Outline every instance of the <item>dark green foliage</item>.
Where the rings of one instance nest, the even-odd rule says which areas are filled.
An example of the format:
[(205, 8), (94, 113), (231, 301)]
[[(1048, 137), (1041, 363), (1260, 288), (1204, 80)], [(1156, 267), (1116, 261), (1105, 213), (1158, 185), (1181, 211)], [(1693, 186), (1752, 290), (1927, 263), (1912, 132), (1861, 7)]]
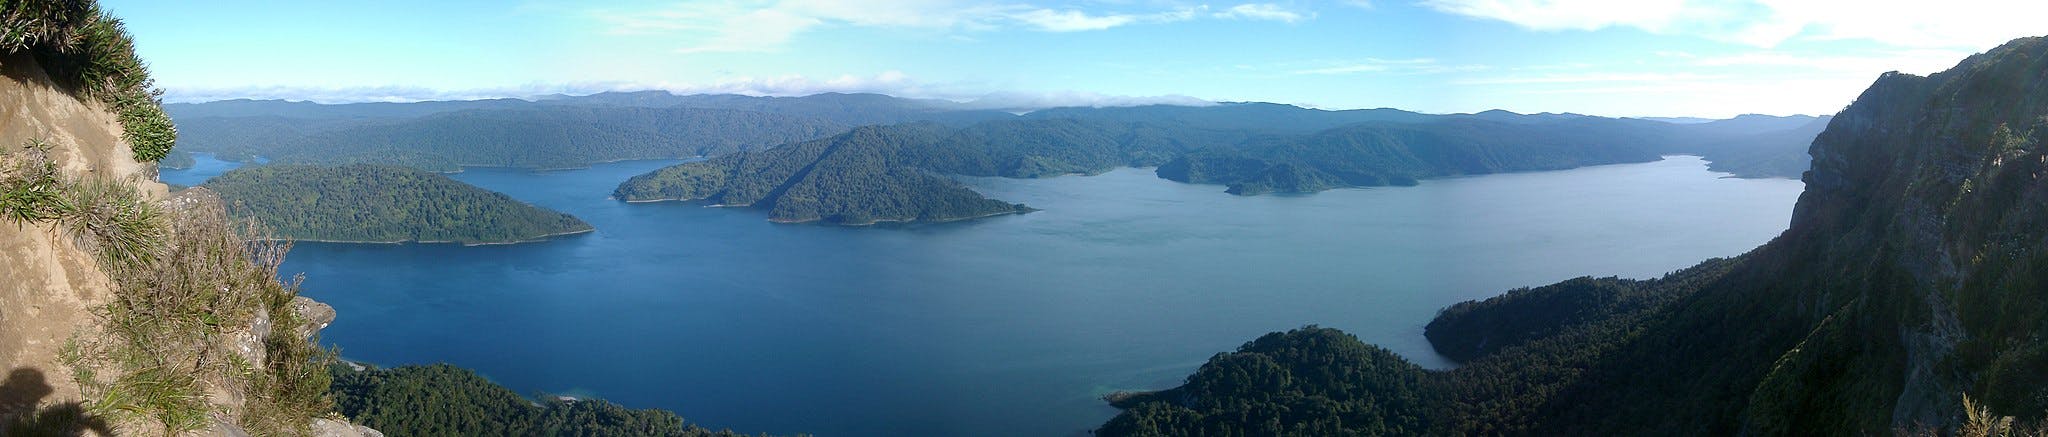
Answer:
[(1425, 327), (1425, 335), (1439, 354), (1455, 361), (1466, 362), (1510, 347), (1553, 336), (1584, 323), (1600, 321), (1666, 304), (1676, 295), (1670, 287), (1658, 287), (1659, 283), (1615, 278), (1595, 278), (1583, 277), (1541, 287), (1511, 290), (1497, 298), (1460, 303), (1445, 309)]
[(178, 133), (164, 112), (146, 68), (135, 54), (132, 39), (118, 19), (104, 13), (95, 2), (72, 0), (0, 0), (0, 55), (31, 54), (53, 80), (84, 96), (98, 100), (117, 116), (123, 128), (123, 138), (131, 145), (135, 161), (150, 162), (162, 159), (173, 147)]
[[(1427, 116), (1390, 110), (1325, 112), (1280, 105), (1243, 105), (1210, 108), (1168, 107), (1051, 111), (1022, 119), (989, 121), (958, 128), (929, 123), (867, 128), (827, 140), (789, 144), (776, 149), (685, 164), (638, 176), (620, 185), (613, 196), (627, 201), (704, 200), (717, 204), (768, 208), (774, 220), (865, 224), (880, 220), (931, 221), (978, 217), (1006, 212), (1003, 207), (930, 174), (1029, 178), (1098, 173), (1126, 166), (1157, 166), (1160, 177), (1183, 182), (1228, 184), (1230, 194), (1303, 193), (1343, 187), (1416, 185), (1421, 178), (1520, 171), (1565, 169), (1589, 165), (1653, 161), (1681, 135), (1678, 125), (1650, 121), (1555, 115), (1500, 115), (1497, 122), (1469, 116)], [(1238, 127), (1212, 118), (1219, 114), (1241, 114), (1298, 120), (1264, 128), (1218, 129), (1199, 122)], [(1361, 123), (1308, 134), (1276, 133), (1354, 119), (1402, 120)]]
[(864, 127), (835, 137), (787, 145), (770, 150), (722, 156), (705, 161), (682, 164), (635, 177), (621, 184), (613, 196), (627, 201), (676, 200), (701, 200), (729, 206), (751, 206), (768, 210), (772, 220), (792, 222), (822, 221), (839, 224), (862, 225), (885, 221), (940, 222), (1028, 211), (1024, 206), (986, 199), (956, 182), (926, 170), (899, 164), (907, 149), (930, 146), (949, 131), (936, 125), (917, 124), (891, 127)]
[(457, 171), (462, 165), (537, 168), (566, 168), (616, 160), (666, 158), (729, 153), (824, 136), (844, 129), (838, 125), (813, 119), (743, 111), (677, 108), (549, 107), (528, 109), (470, 110), (429, 115), (418, 119), (306, 122), (275, 118), (195, 121), (196, 126), (248, 121), (256, 124), (231, 130), (209, 129), (195, 141), (193, 150), (220, 150), (230, 157), (259, 155), (279, 163), (337, 164), (360, 163), (403, 165), (432, 171)]
[(274, 230), (280, 238), (314, 240), (368, 242), (454, 242), (467, 244), (514, 242), (591, 230), (590, 226), (571, 216), (526, 204), (504, 195), (471, 186), (438, 174), (402, 167), (363, 165), (332, 167), (270, 165), (239, 169), (222, 174), (201, 186), (220, 194), (231, 216), (254, 220)]
[[(1452, 306), (1430, 324), (1427, 334), (1440, 350), (1468, 350), (1458, 356), (1475, 357), (1455, 371), (1425, 371), (1378, 347), (1360, 344), (1349, 335), (1327, 329), (1307, 329), (1266, 335), (1237, 353), (1263, 345), (1291, 344), (1291, 352), (1269, 355), (1272, 367), (1289, 369), (1285, 374), (1290, 388), (1281, 389), (1241, 383), (1220, 385), (1212, 381), (1222, 374), (1241, 381), (1266, 364), (1219, 354), (1179, 388), (1132, 397), (1116, 404), (1125, 411), (1099, 431), (1106, 435), (1273, 435), (1276, 428), (1295, 435), (1455, 435), (1528, 433), (1534, 416), (1560, 388), (1573, 385), (1584, 368), (1631, 341), (1640, 323), (1654, 318), (1672, 302), (1723, 276), (1735, 262), (1717, 259), (1655, 280), (1576, 279), (1552, 286), (1518, 290), (1496, 298)], [(1345, 405), (1324, 416), (1271, 416), (1275, 411), (1318, 411), (1322, 407), (1293, 403), (1298, 391), (1309, 391), (1322, 398), (1315, 403)], [(1198, 398), (1209, 410), (1175, 404)], [(1317, 341), (1276, 342), (1299, 337)]]
[(1662, 140), (1646, 121), (1582, 118), (1559, 121), (1510, 123), (1470, 119), (1452, 119), (1423, 123), (1370, 123), (1337, 128), (1309, 135), (1260, 137), (1233, 147), (1193, 151), (1158, 168), (1160, 177), (1181, 182), (1226, 184), (1232, 194), (1251, 195), (1273, 192), (1312, 192), (1341, 187), (1411, 185), (1424, 178), (1519, 171), (1556, 170), (1590, 165), (1654, 161), (1659, 159), (1656, 148)]
[(955, 123), (1014, 118), (1002, 112), (964, 110), (949, 102), (902, 99), (870, 94), (825, 94), (803, 97), (758, 97), (723, 95), (678, 96), (656, 91), (550, 98), (532, 102), (512, 99), (405, 103), (370, 103), (330, 105), (296, 102), (241, 100), (169, 106), (183, 131), (179, 144), (186, 150), (213, 152), (223, 159), (245, 161), (260, 156), (285, 163), (395, 163), (435, 171), (453, 171), (464, 165), (561, 168), (615, 160), (717, 155), (824, 137), (846, 131), (851, 126), (927, 120)]
[[(2048, 287), (2048, 206), (2048, 143), (2048, 40), (2027, 37), (1965, 61), (1955, 69), (1928, 77), (1887, 74), (1834, 119), (1813, 143), (1815, 161), (1789, 230), (1763, 247), (1732, 260), (1713, 260), (1654, 281), (1582, 278), (1447, 308), (1426, 330), (1436, 348), (1465, 365), (1424, 377), (1423, 399), (1443, 399), (1444, 408), (1431, 410), (1429, 435), (1766, 435), (1811, 434), (1877, 435), (1910, 430), (1950, 430), (1967, 435), (1997, 435), (2017, 423), (2038, 423), (2048, 411), (2048, 352)], [(1165, 433), (1189, 433), (1204, 416), (1139, 405), (1104, 427), (1121, 430), (1131, 416), (1176, 426)], [(1253, 401), (1226, 413), (1252, 418), (1274, 407)], [(1231, 394), (1232, 399), (1264, 399), (1287, 391), (1270, 389)]]
[(1427, 433), (1433, 426), (1428, 422), (1442, 406), (1441, 400), (1430, 398), (1424, 386), (1427, 375), (1422, 369), (1381, 348), (1361, 343), (1355, 337), (1335, 330), (1312, 326), (1283, 333), (1272, 333), (1244, 345), (1235, 353), (1218, 354), (1205, 364), (1180, 387), (1159, 392), (1136, 395), (1119, 403), (1126, 410), (1097, 430), (1097, 435), (1114, 436), (1250, 435), (1271, 436), (1395, 435)]
[(468, 370), (444, 364), (360, 370), (334, 365), (332, 390), (336, 411), (356, 422), (394, 436), (706, 436), (737, 436), (729, 431), (714, 431), (690, 424), (672, 412), (650, 409), (634, 411), (600, 399), (568, 400), (553, 398), (535, 401), (497, 385)]
[(1375, 122), (1422, 122), (1444, 117), (1392, 109), (1368, 109), (1327, 111), (1282, 104), (1249, 102), (1245, 103), (1226, 103), (1204, 107), (1158, 105), (1099, 108), (1054, 108), (1029, 113), (1024, 117), (1039, 119), (1074, 119), (1129, 123), (1147, 123), (1202, 127), (1209, 129), (1255, 131), (1282, 134), (1307, 134), (1347, 125)]

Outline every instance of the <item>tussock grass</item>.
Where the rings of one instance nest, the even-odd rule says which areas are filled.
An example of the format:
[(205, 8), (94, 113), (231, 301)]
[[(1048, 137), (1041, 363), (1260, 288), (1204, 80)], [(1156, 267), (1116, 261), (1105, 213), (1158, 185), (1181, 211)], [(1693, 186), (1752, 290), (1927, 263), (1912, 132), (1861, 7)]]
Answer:
[(225, 391), (242, 400), (238, 425), (258, 435), (297, 435), (305, 432), (308, 419), (330, 412), (328, 367), (334, 354), (318, 347), (315, 339), (299, 336), (305, 323), (292, 307), (299, 281), (281, 282), (275, 273), (290, 245), (275, 241), (255, 225), (237, 226), (229, 221), (216, 203), (204, 202), (172, 210), (160, 256), (139, 261), (133, 268), (118, 268), (115, 276), (122, 289), (104, 311), (107, 330), (80, 349), (98, 351), (99, 363), (119, 370), (119, 375), (93, 380), (103, 403), (92, 406), (105, 414), (141, 413), (172, 432), (194, 430), (193, 413), (210, 414), (210, 405), (187, 402), (194, 387)]
[(7, 54), (28, 53), (33, 55), (52, 79), (81, 95), (99, 101), (116, 114), (123, 128), (123, 139), (129, 142), (136, 161), (155, 162), (167, 155), (175, 144), (176, 132), (174, 125), (161, 108), (161, 90), (155, 87), (145, 64), (135, 55), (133, 39), (119, 19), (105, 13), (93, 0), (0, 0), (0, 52)]
[(62, 195), (63, 181), (58, 177), (55, 165), (48, 157), (49, 146), (39, 140), (32, 140), (20, 150), (0, 154), (0, 180), (0, 217), (12, 222), (19, 228), (29, 223), (53, 219), (59, 214), (71, 208)]
[(49, 221), (76, 246), (94, 255), (117, 286), (108, 304), (94, 310), (99, 328), (75, 335), (61, 353), (88, 399), (84, 412), (116, 423), (172, 435), (205, 429), (214, 421), (231, 419), (255, 435), (298, 435), (308, 432), (307, 421), (332, 411), (328, 390), (333, 352), (319, 348), (316, 339), (303, 336), (305, 323), (292, 306), (300, 281), (282, 282), (275, 271), (291, 247), (256, 225), (230, 222), (216, 199), (192, 196), (168, 207), (154, 202), (131, 183), (102, 179), (74, 178), (58, 173), (46, 155), (50, 145), (33, 141), (21, 150), (0, 155), (0, 214), (18, 226)]
[(58, 219), (76, 245), (100, 256), (103, 264), (130, 267), (154, 261), (164, 240), (164, 227), (160, 208), (130, 185), (101, 178), (92, 178), (70, 184), (65, 194), (69, 205)]

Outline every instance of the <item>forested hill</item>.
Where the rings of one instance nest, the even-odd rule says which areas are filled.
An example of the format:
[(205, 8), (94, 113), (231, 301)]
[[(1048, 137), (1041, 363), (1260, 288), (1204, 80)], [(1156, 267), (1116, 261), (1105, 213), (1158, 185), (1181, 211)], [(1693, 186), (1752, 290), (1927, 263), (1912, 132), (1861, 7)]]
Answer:
[(576, 167), (604, 161), (684, 157), (728, 153), (832, 135), (846, 126), (813, 118), (737, 110), (685, 108), (576, 107), (457, 110), (399, 120), (325, 119), (306, 120), (276, 116), (179, 120), (191, 132), (182, 141), (190, 150), (216, 152), (229, 159), (262, 156), (279, 163), (342, 164), (356, 163), (393, 164), (434, 171), (458, 171), (463, 166), (490, 166), (540, 168)]
[(1336, 128), (1309, 135), (1260, 137), (1232, 147), (1205, 148), (1182, 155), (1157, 169), (1160, 177), (1181, 182), (1224, 184), (1232, 194), (1251, 195), (1273, 192), (1313, 192), (1342, 187), (1413, 185), (1424, 178), (1520, 171), (1567, 169), (1591, 165), (1656, 161), (1660, 159), (1657, 146), (1671, 142), (1647, 122), (1590, 118), (1555, 122), (1511, 123), (1472, 118), (1419, 123), (1369, 123)]
[[(1805, 146), (1818, 129), (1790, 132), (1813, 117), (1742, 117), (1692, 125), (1567, 114), (1520, 114), (1497, 110), (1471, 114), (1423, 114), (1393, 109), (1323, 110), (1271, 103), (1226, 103), (1203, 106), (1160, 105), (1094, 108), (1045, 108), (1020, 115), (976, 109), (970, 104), (866, 94), (823, 94), (801, 97), (759, 97), (728, 95), (674, 95), (660, 90), (519, 99), (343, 104), (242, 100), (166, 105), (182, 131), (180, 151), (213, 153), (223, 159), (246, 161), (260, 155), (278, 163), (375, 163), (404, 165), (436, 171), (453, 171), (462, 165), (533, 167), (572, 167), (610, 160), (723, 154), (836, 135), (857, 126), (928, 122), (961, 129), (991, 123), (1069, 120), (1099, 125), (1141, 125), (1155, 132), (1139, 135), (1186, 137), (1181, 131), (1229, 132), (1236, 137), (1221, 144), (1227, 146), (1254, 136), (1295, 137), (1363, 124), (1437, 124), (1467, 122), (1585, 127), (1588, 135), (1603, 135), (1616, 126), (1650, 131), (1636, 137), (1652, 139), (1634, 146), (1656, 153), (1701, 155), (1721, 169), (1745, 177), (1796, 177), (1804, 168)], [(1192, 150), (1211, 143), (1205, 138), (1198, 144), (1163, 144), (1177, 150)], [(1154, 166), (1178, 156), (1147, 160)]]
[(1101, 428), (1100, 435), (1320, 435), (1388, 433), (1442, 435), (1783, 435), (1822, 432), (1860, 436), (2017, 423), (2037, 433), (2048, 406), (2048, 172), (2048, 40), (2027, 37), (1970, 58), (1948, 71), (1925, 77), (1888, 72), (1836, 117), (1812, 144), (1813, 164), (1789, 231), (1740, 258), (1715, 260), (1653, 280), (1583, 278), (1448, 307), (1425, 332), (1438, 351), (1465, 364), (1449, 371), (1426, 371), (1341, 333), (1316, 328), (1269, 336), (1210, 360), (1179, 388), (1115, 399), (1124, 412)]
[(260, 156), (273, 162), (324, 164), (357, 163), (396, 164), (436, 171), (455, 171), (465, 165), (541, 168), (573, 167), (608, 161), (722, 154), (835, 135), (855, 126), (926, 121), (960, 124), (1015, 117), (1008, 113), (968, 109), (951, 102), (897, 98), (872, 94), (823, 94), (801, 97), (758, 97), (731, 95), (674, 95), (660, 91), (603, 93), (585, 96), (547, 96), (533, 100), (505, 99), (403, 103), (324, 104), (267, 100), (240, 100), (165, 105), (185, 134), (179, 138), (179, 150), (212, 153), (223, 159), (245, 161)]
[[(638, 176), (620, 185), (613, 196), (626, 201), (701, 200), (716, 204), (768, 208), (772, 220), (865, 224), (875, 221), (946, 221), (1023, 211), (1014, 205), (986, 199), (942, 176), (957, 175), (1026, 178), (1098, 173), (1121, 167), (1157, 166), (1160, 177), (1183, 182), (1225, 184), (1230, 193), (1250, 195), (1272, 192), (1315, 192), (1334, 188), (1414, 184), (1421, 178), (1516, 171), (1564, 169), (1590, 165), (1655, 161), (1672, 140), (1665, 123), (1585, 117), (1549, 122), (1504, 123), (1468, 117), (1413, 123), (1376, 122), (1353, 125), (1310, 134), (1280, 134), (1198, 125), (1199, 121), (1168, 117), (1162, 123), (1060, 118), (991, 121), (960, 128), (931, 123), (867, 127), (834, 138), (684, 164)], [(1132, 110), (1184, 114), (1186, 109), (1141, 108)]]
[[(1806, 153), (1785, 153), (1789, 150), (1804, 150), (1828, 125), (1833, 117), (1777, 117), (1750, 115), (1735, 118), (1687, 126), (1684, 130), (1692, 131), (1689, 136), (1696, 139), (1672, 151), (1712, 157), (1708, 169), (1747, 178), (1799, 178), (1810, 166), (1810, 156)], [(1745, 120), (1762, 119), (1756, 123), (1745, 123)]]
[(520, 242), (552, 236), (592, 231), (591, 226), (572, 216), (523, 203), (508, 196), (472, 186), (438, 174), (403, 167), (363, 165), (332, 167), (289, 165), (266, 165), (239, 169), (222, 174), (201, 186), (217, 193), (225, 202), (229, 216), (258, 221), (285, 239), (354, 242), (450, 242), (468, 244)]
[(770, 219), (785, 222), (822, 222), (850, 225), (865, 225), (880, 222), (942, 222), (1030, 211), (1024, 206), (987, 199), (957, 182), (927, 170), (897, 162), (905, 156), (915, 156), (902, 150), (927, 148), (944, 138), (948, 129), (936, 125), (918, 124), (886, 127), (864, 127), (835, 137), (672, 166), (630, 179), (619, 186), (613, 196), (626, 201), (701, 200), (728, 206), (751, 206), (769, 211)]
[(466, 369), (444, 365), (407, 366), (390, 369), (357, 369), (339, 364), (332, 369), (333, 381), (329, 394), (333, 397), (336, 412), (391, 436), (618, 436), (733, 437), (745, 435), (727, 431), (715, 431), (688, 423), (672, 412), (652, 409), (632, 410), (601, 399), (577, 399), (553, 398), (533, 400), (493, 383)]

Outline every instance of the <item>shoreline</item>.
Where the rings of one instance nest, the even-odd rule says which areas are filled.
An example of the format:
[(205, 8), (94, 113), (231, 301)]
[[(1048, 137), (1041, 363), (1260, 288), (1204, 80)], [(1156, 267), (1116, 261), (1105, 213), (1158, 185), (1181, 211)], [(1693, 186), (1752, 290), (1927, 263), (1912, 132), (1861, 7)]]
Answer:
[(822, 219), (795, 220), (768, 218), (768, 222), (780, 224), (817, 224), (850, 227), (868, 227), (877, 225), (900, 224), (939, 224), (959, 222), (1008, 215), (1017, 215), (1040, 211), (1034, 208), (1025, 207), (1003, 212), (997, 212), (973, 216), (935, 220), (901, 219), (881, 219), (863, 223), (824, 223)]
[(418, 244), (458, 244), (466, 247), (475, 246), (508, 245), (540, 242), (563, 236), (596, 232), (596, 227), (586, 229), (553, 233), (511, 241), (482, 242), (478, 243), (466, 243), (449, 240), (401, 240), (379, 241), (341, 240), (313, 239), (278, 238), (261, 239), (253, 241), (274, 241), (324, 243), (331, 244), (364, 244), (387, 245)]
[(462, 164), (455, 164), (459, 168), (453, 171), (437, 172), (447, 174), (457, 174), (465, 172), (469, 168), (526, 170), (534, 172), (545, 172), (579, 170), (588, 169), (597, 165), (634, 161), (646, 161), (679, 160), (686, 161), (705, 158), (704, 154), (682, 157), (629, 158), (594, 161), (571, 166), (555, 167), (536, 167), (512, 165)]

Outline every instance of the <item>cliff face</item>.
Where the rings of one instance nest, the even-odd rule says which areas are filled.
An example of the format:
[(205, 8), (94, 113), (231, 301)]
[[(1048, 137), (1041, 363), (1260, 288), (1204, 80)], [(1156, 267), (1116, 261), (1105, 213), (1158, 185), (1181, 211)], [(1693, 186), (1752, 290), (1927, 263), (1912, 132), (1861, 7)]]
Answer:
[[(41, 64), (46, 56), (66, 62), (103, 62), (130, 67), (113, 80), (126, 92), (147, 87), (146, 73), (133, 60), (120, 25), (87, 3), (46, 4), (50, 9), (8, 14), (0, 19), (58, 23), (88, 29), (86, 38), (46, 38), (14, 53), (0, 53), (0, 203), (0, 303), (0, 435), (377, 435), (375, 431), (317, 417), (329, 413), (327, 356), (312, 337), (333, 318), (331, 309), (300, 297), (274, 274), (286, 247), (249, 243), (243, 231), (226, 220), (217, 199), (201, 191), (172, 196), (155, 179), (154, 157), (161, 157), (175, 131), (154, 119), (156, 101), (122, 94), (108, 104), (107, 88), (78, 87), (81, 78), (53, 79), (52, 71), (78, 72)], [(34, 15), (77, 6), (62, 13), (92, 17), (69, 21)], [(54, 40), (86, 45), (51, 47)]]
[[(2042, 137), (2048, 130), (2048, 41), (2028, 37), (1966, 60), (1952, 70), (1926, 77), (1887, 73), (1838, 116), (1812, 145), (1813, 167), (1787, 233), (1741, 259), (1742, 266), (1673, 305), (1625, 349), (1593, 366), (1569, 392), (1574, 402), (1549, 406), (1553, 431), (1612, 432), (1634, 429), (1696, 429), (1719, 433), (1781, 434), (1822, 429), (1873, 432), (1955, 424), (1966, 394), (1997, 411), (2033, 418), (2048, 410), (2048, 289), (2041, 280), (2048, 277), (2048, 187)], [(1702, 411), (1668, 412), (1672, 405), (1706, 405)]]
[[(96, 322), (88, 310), (103, 303), (111, 296), (113, 284), (91, 255), (75, 245), (52, 223), (0, 225), (0, 368), (9, 373), (0, 394), (0, 419), (33, 409), (37, 404), (56, 405), (82, 401), (78, 387), (58, 358), (58, 351), (74, 333)], [(98, 175), (125, 182), (161, 200), (166, 187), (155, 182), (148, 165), (133, 161), (115, 118), (96, 103), (80, 100), (53, 85), (31, 56), (19, 55), (5, 58), (0, 68), (7, 78), (0, 80), (0, 146), (13, 153), (32, 140), (42, 140), (53, 146), (48, 154), (64, 175)]]
[(1888, 395), (1894, 402), (1893, 425), (1939, 422), (1958, 408), (1958, 395), (1971, 392), (2000, 410), (2031, 415), (2048, 409), (2048, 389), (2041, 373), (2048, 370), (2044, 341), (2048, 270), (2048, 186), (2042, 137), (2048, 128), (2048, 40), (2028, 37), (1966, 60), (1953, 69), (1926, 78), (1892, 73), (1882, 77), (1817, 138), (1811, 151), (1815, 162), (1782, 249), (1829, 269), (1799, 272), (1811, 276), (1836, 271), (1860, 273), (1865, 283), (1840, 285), (1808, 298), (1815, 300), (1865, 299), (1876, 304), (1857, 315), (1890, 323), (1894, 330), (1859, 333), (1873, 343), (1886, 343), (1893, 355), (1866, 358), (1891, 360), (1898, 391)]

